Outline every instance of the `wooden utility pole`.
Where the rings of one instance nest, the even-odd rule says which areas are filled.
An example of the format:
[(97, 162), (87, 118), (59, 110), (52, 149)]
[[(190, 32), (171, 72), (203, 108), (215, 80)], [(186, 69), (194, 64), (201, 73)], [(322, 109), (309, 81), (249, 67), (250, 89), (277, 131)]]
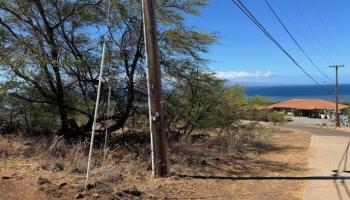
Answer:
[(334, 65), (329, 67), (334, 68), (335, 68), (336, 72), (336, 76), (335, 91), (336, 107), (336, 126), (339, 127), (340, 127), (340, 123), (339, 110), (338, 106), (339, 102), (339, 93), (338, 88), (339, 90), (338, 85), (338, 68), (340, 67), (344, 67), (344, 65)]
[(148, 68), (148, 85), (149, 107), (150, 129), (152, 157), (152, 175), (155, 177), (164, 177), (168, 175), (167, 155), (166, 148), (166, 143), (167, 137), (165, 133), (163, 124), (162, 103), (161, 71), (160, 68), (159, 52), (157, 40), (157, 36), (155, 16), (155, 0), (142, 0), (143, 19), (144, 33), (145, 49), (146, 55), (146, 61)]

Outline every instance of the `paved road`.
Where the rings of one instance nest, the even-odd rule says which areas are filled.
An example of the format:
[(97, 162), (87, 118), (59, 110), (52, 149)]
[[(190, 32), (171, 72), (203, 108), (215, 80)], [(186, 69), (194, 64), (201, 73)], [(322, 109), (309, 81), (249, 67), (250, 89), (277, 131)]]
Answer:
[(303, 125), (305, 124), (291, 124), (289, 123), (281, 126), (283, 127), (295, 129), (302, 130), (308, 132), (309, 132), (313, 135), (322, 136), (338, 136), (349, 137), (350, 139), (350, 133), (348, 132), (337, 130), (323, 128), (319, 128)]
[(323, 124), (330, 125), (331, 125), (335, 123), (327, 119), (314, 118), (304, 117), (292, 117), (292, 121), (287, 123), (292, 124), (297, 124), (312, 125), (314, 126)]
[[(350, 133), (341, 131), (310, 127), (306, 127), (305, 125), (291, 124), (285, 124), (283, 127), (296, 129), (309, 132), (312, 136), (309, 151), (308, 169), (307, 176), (327, 176), (331, 177), (335, 175), (334, 170), (340, 169), (338, 176), (345, 176), (349, 177), (350, 174), (343, 171), (350, 170), (350, 167), (344, 167), (344, 163), (348, 163), (347, 160), (348, 155), (345, 152), (350, 149), (347, 149), (350, 139)], [(329, 180), (309, 180), (305, 181), (304, 200), (350, 200), (350, 180), (334, 180), (330, 178)]]

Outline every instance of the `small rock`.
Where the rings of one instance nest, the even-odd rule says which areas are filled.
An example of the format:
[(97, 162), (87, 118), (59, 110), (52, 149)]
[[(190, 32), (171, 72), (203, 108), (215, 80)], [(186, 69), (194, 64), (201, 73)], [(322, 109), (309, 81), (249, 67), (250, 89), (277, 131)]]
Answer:
[(203, 166), (203, 165), (207, 165), (207, 161), (206, 160), (202, 160), (200, 164)]
[(39, 186), (40, 185), (47, 184), (51, 184), (51, 183), (47, 178), (39, 177), (37, 182)]
[(99, 198), (101, 196), (97, 193), (93, 193), (92, 197), (97, 198)]
[(32, 144), (32, 142), (31, 141), (28, 141), (24, 142), (24, 145), (27, 146), (31, 146)]
[(81, 193), (77, 193), (79, 194), (75, 195), (75, 199), (80, 199), (84, 198), (84, 195)]
[(44, 170), (49, 170), (50, 166), (49, 164), (45, 163), (41, 163), (40, 166), (41, 169)]
[(59, 171), (63, 171), (64, 169), (64, 165), (61, 163), (55, 163), (53, 167), (53, 171), (58, 172)]
[(123, 197), (124, 196), (122, 192), (116, 192), (115, 195), (117, 197)]
[(51, 186), (51, 183), (48, 179), (40, 177), (39, 178), (37, 182), (39, 190), (40, 191), (44, 191), (48, 190)]
[(135, 196), (141, 196), (141, 192), (137, 190), (139, 189), (136, 188), (136, 186), (134, 186), (130, 188), (122, 191), (127, 194), (129, 194)]
[(218, 157), (214, 158), (215, 161), (221, 161), (222, 159)]
[(66, 181), (65, 183), (64, 181), (63, 183), (61, 183), (58, 185), (59, 189), (60, 189), (67, 185)]
[(10, 179), (15, 177), (9, 176), (2, 176), (2, 179), (6, 180)]
[(106, 193), (112, 193), (114, 191), (113, 187), (109, 186), (111, 185), (100, 181), (96, 181), (94, 184), (94, 187), (92, 188), (96, 189), (101, 192)]
[(60, 198), (62, 196), (62, 192), (57, 189), (58, 188), (50, 185), (50, 187), (49, 187), (45, 190), (44, 191), (46, 194), (47, 195), (51, 197)]

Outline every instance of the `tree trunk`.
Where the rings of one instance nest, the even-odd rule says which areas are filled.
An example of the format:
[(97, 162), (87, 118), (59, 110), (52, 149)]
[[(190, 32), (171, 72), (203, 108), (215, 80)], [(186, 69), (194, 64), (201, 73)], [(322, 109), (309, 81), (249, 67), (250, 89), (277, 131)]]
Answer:
[(72, 131), (70, 130), (70, 126), (66, 111), (64, 99), (64, 89), (63, 85), (59, 68), (59, 51), (58, 46), (55, 39), (55, 35), (54, 28), (50, 24), (46, 16), (45, 10), (40, 0), (35, 0), (34, 2), (40, 14), (43, 21), (43, 24), (45, 28), (47, 36), (47, 41), (50, 46), (51, 54), (51, 65), (54, 73), (56, 85), (56, 88), (53, 87), (52, 89), (55, 94), (56, 98), (55, 100), (57, 104), (61, 122), (61, 129), (60, 134), (64, 135), (66, 137), (72, 137)]

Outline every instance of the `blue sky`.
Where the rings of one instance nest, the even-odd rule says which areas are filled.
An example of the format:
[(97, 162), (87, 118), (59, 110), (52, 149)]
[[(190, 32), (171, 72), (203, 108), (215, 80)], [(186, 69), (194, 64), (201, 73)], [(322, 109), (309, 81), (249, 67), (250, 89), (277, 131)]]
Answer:
[[(209, 53), (204, 56), (210, 59), (209, 68), (218, 72), (218, 76), (237, 82), (245, 82), (295, 84), (313, 84), (313, 82), (304, 75), (302, 71), (295, 66), (286, 55), (281, 52), (230, 0), (209, 0), (209, 5), (202, 10), (201, 16), (189, 17), (185, 20), (188, 25), (195, 27), (200, 30), (218, 33), (219, 39), (218, 44), (211, 46)], [(340, 83), (350, 83), (350, 11), (350, 1), (346, 0), (268, 0), (280, 16), (296, 39), (303, 47), (320, 69), (333, 78), (335, 74), (334, 69), (329, 68), (329, 64), (344, 64), (345, 68), (340, 68)], [(265, 27), (316, 80), (321, 83), (330, 83), (325, 77), (314, 68), (289, 37), (267, 6), (263, 0), (242, 0)]]

